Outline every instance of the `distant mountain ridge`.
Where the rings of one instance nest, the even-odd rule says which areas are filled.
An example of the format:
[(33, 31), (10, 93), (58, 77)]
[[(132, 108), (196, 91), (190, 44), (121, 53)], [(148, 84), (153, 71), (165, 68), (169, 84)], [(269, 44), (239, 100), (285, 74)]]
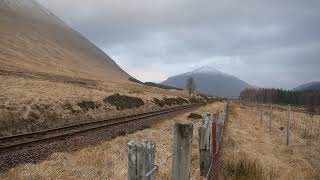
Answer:
[(186, 81), (189, 77), (193, 77), (195, 81), (198, 91), (204, 94), (209, 95), (228, 97), (238, 97), (243, 89), (252, 87), (252, 86), (236, 77), (232, 75), (227, 74), (209, 66), (203, 66), (193, 71), (174, 76), (170, 77), (166, 80), (161, 83), (161, 84), (175, 87), (184, 89), (186, 85)]
[(292, 90), (296, 91), (320, 91), (320, 82), (309, 82), (311, 83), (304, 84), (297, 87)]

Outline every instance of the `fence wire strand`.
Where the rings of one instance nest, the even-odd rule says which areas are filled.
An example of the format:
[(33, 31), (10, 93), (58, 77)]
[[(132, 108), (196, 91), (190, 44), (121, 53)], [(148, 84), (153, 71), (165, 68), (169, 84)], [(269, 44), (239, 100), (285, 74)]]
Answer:
[[(174, 153), (176, 152), (172, 153), (166, 158), (159, 163), (159, 165), (154, 164), (153, 167), (154, 165), (153, 169), (151, 169), (148, 173), (147, 172), (145, 176), (148, 177), (158, 170), (165, 165), (168, 161), (168, 160), (172, 158), (176, 153)], [(200, 123), (201, 123), (201, 119), (199, 122), (193, 123), (192, 122), (193, 126), (194, 126)], [(191, 142), (193, 141), (193, 138), (192, 138), (188, 141)], [(180, 149), (182, 149), (182, 146), (180, 146)]]
[(228, 121), (229, 115), (229, 103), (227, 103), (223, 112), (222, 113), (223, 122), (221, 123), (222, 127), (221, 126), (220, 136), (218, 141), (218, 145), (216, 154), (212, 156), (210, 167), (207, 174), (205, 178), (208, 180), (212, 180), (219, 179), (219, 170), (220, 166), (223, 161), (221, 158), (221, 150), (223, 138), (223, 134), (226, 122)]
[[(257, 119), (261, 119), (265, 124), (269, 122), (264, 118), (268, 117), (272, 117), (273, 123), (273, 128), (277, 128), (281, 130), (289, 130), (291, 134), (307, 140), (312, 141), (318, 142), (319, 138), (320, 130), (320, 121), (319, 117), (320, 117), (319, 111), (309, 111), (310, 107), (304, 107), (290, 106), (290, 111), (288, 107), (285, 106), (273, 105), (274, 109), (272, 116), (270, 112), (270, 105), (260, 104), (245, 104), (245, 106), (251, 108), (252, 111), (261, 111), (263, 115), (262, 114), (262, 119), (258, 114)], [(319, 107), (313, 107), (313, 109), (318, 108), (319, 110)], [(290, 118), (290, 123), (289, 121)]]
[[(222, 110), (220, 115), (222, 118), (222, 122), (220, 122), (221, 126), (221, 129), (218, 142), (217, 153), (212, 157), (210, 167), (206, 176), (207, 180), (208, 179), (210, 178), (210, 174), (216, 174), (220, 164), (222, 161), (220, 157), (221, 146), (223, 135), (223, 131), (225, 123), (228, 118), (228, 111), (229, 103), (227, 103), (223, 111)], [(147, 173), (146, 172), (145, 177), (149, 177), (150, 176), (157, 171), (162, 167), (164, 167), (167, 163), (176, 153), (175, 151), (174, 153), (172, 153), (159, 163), (158, 165), (154, 164), (152, 169)], [(192, 126), (195, 126), (200, 123), (202, 123), (202, 120), (199, 121), (195, 123), (191, 123), (194, 125)], [(192, 143), (193, 139), (193, 137), (188, 141)], [(180, 148), (182, 149), (182, 145)], [(212, 118), (211, 121), (213, 120)]]

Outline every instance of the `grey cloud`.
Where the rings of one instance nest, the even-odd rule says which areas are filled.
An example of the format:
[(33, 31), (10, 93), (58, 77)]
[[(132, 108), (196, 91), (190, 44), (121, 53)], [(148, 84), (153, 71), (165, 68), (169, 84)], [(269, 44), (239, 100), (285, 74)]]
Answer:
[(265, 0), (261, 1), (251, 0), (240, 1), (236, 0), (203, 0), (199, 1), (189, 0), (158, 0), (154, 1), (146, 0), (133, 1), (129, 0), (45, 0), (38, 0), (74, 28), (79, 31), (104, 50), (128, 71), (134, 75), (139, 71), (143, 71), (145, 66), (149, 67), (149, 71), (156, 72), (158, 76), (143, 75), (142, 73), (136, 75), (143, 80), (154, 80), (159, 81), (164, 77), (186, 71), (184, 70), (206, 64), (211, 64), (228, 73), (233, 74), (252, 84), (260, 86), (273, 86), (285, 88), (291, 88), (301, 83), (320, 80), (320, 74), (317, 67), (320, 67), (320, 38), (319, 34), (320, 30), (320, 1), (316, 0), (303, 1), (299, 0)]

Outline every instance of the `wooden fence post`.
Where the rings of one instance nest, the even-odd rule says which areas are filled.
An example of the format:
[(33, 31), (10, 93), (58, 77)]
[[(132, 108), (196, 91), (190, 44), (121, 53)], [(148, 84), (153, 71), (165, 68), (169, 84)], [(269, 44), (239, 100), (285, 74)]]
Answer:
[(221, 111), (218, 116), (218, 118), (216, 124), (216, 152), (218, 152), (220, 144), (221, 136), (222, 136), (221, 132), (222, 134), (222, 130), (224, 123), (225, 119), (225, 115), (223, 111)]
[(270, 106), (270, 116), (269, 127), (270, 133), (272, 129), (272, 114), (273, 108), (271, 103)]
[(192, 144), (193, 128), (193, 124), (184, 124), (176, 123), (175, 126), (175, 132), (173, 152), (172, 171), (172, 180), (189, 180), (191, 175), (191, 163), (192, 153), (191, 155), (192, 149)]
[[(212, 125), (212, 132), (213, 134), (215, 131), (215, 136), (212, 134), (212, 149), (211, 150), (213, 156), (217, 151), (218, 149), (218, 138), (219, 126), (218, 128), (219, 120), (219, 111), (218, 113), (214, 115), (214, 119)], [(214, 150), (213, 148), (214, 146), (215, 148)]]
[(221, 121), (222, 117), (220, 113), (219, 112), (218, 120), (216, 126), (216, 149), (217, 147), (216, 151), (218, 152), (219, 146), (219, 142), (221, 134), (221, 123), (222, 119)]
[(260, 105), (260, 119), (261, 125), (263, 122), (263, 107), (264, 106)]
[(210, 157), (211, 138), (210, 136), (211, 132), (209, 118), (209, 114), (204, 112), (202, 122), (202, 126), (200, 127), (198, 132), (199, 134), (199, 143), (200, 161), (200, 175), (205, 177), (209, 169), (211, 156)]
[(217, 146), (218, 148), (217, 144), (218, 146), (217, 141), (218, 143), (217, 138), (217, 131), (218, 115), (216, 115), (215, 114), (214, 119), (212, 123), (211, 132), (211, 156), (214, 157), (217, 152)]
[(317, 141), (318, 142), (320, 130), (320, 118), (318, 121), (318, 128)]
[(290, 139), (290, 131), (291, 117), (291, 108), (289, 103), (288, 108), (288, 115), (287, 130), (287, 144), (286, 142), (287, 146), (288, 146), (290, 142), (289, 143)]
[(153, 169), (154, 165), (155, 157), (155, 144), (151, 142), (142, 143), (138, 143), (134, 141), (130, 141), (128, 144), (128, 180), (152, 180), (152, 175), (146, 178), (146, 174)]

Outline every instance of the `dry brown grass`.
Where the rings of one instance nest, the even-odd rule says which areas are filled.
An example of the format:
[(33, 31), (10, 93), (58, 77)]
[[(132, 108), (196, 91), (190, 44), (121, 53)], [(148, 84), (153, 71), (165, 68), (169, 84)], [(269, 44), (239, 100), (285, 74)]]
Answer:
[[(187, 97), (186, 92), (172, 90), (170, 91), (157, 88), (148, 87), (136, 84), (127, 83), (98, 82), (95, 86), (89, 85), (90, 86), (70, 83), (54, 82), (47, 80), (24, 77), (6, 76), (0, 76), (0, 123), (0, 136), (29, 132), (44, 129), (97, 120), (156, 110), (161, 108), (153, 103), (153, 98), (176, 97), (176, 96)], [(116, 93), (136, 97), (143, 99), (145, 105), (138, 108), (128, 109), (121, 111), (117, 111), (116, 107), (103, 101), (106, 97)], [(90, 108), (85, 110), (79, 106), (83, 102), (92, 102), (94, 108)]]
[[(291, 111), (290, 139), (290, 143), (297, 144), (313, 145), (320, 142), (320, 115), (313, 115), (301, 112)], [(275, 109), (275, 107), (272, 111), (271, 122), (271, 129), (276, 131), (280, 130), (286, 133), (288, 124), (288, 110), (280, 109)], [(270, 107), (266, 108), (263, 108), (263, 123), (265, 127), (270, 127)], [(247, 107), (247, 110), (252, 113), (257, 114), (257, 120), (260, 121), (260, 117), (261, 109), (254, 107)]]
[[(139, 142), (148, 141), (152, 141), (156, 142), (156, 164), (165, 159), (172, 153), (174, 122), (189, 122), (194, 123), (194, 133), (192, 155), (192, 179), (202, 179), (199, 175), (199, 163), (198, 140), (198, 134), (197, 132), (200, 125), (200, 120), (191, 120), (186, 117), (190, 114), (186, 113), (176, 117), (154, 125), (147, 129), (123, 136), (117, 137), (112, 140), (93, 147), (89, 147), (73, 153), (55, 153), (47, 160), (39, 164), (30, 164), (22, 165), (13, 169), (6, 173), (0, 175), (0, 179), (9, 180), (44, 179), (99, 179), (120, 180), (127, 179), (127, 143), (131, 140), (135, 140)], [(172, 159), (169, 159), (167, 163), (155, 174), (155, 179), (171, 179), (171, 167)], [(218, 110), (222, 110), (223, 103), (215, 103), (194, 111), (194, 113), (211, 112), (217, 112)]]
[[(267, 123), (265, 120), (262, 125), (259, 118), (257, 120), (257, 112), (245, 108), (241, 108), (233, 103), (232, 108), (232, 113), (226, 127), (226, 132), (223, 147), (223, 158), (225, 163), (236, 161), (244, 157), (246, 161), (255, 161), (262, 168), (263, 172), (259, 179), (320, 179), (320, 144), (312, 143), (307, 144), (305, 140), (297, 136), (292, 137), (292, 143), (290, 146), (286, 146), (286, 131), (282, 131), (277, 127), (281, 125), (274, 121), (272, 131), (271, 133), (266, 125)], [(233, 177), (228, 177), (231, 179), (236, 179)], [(276, 118), (276, 113), (273, 114)]]

